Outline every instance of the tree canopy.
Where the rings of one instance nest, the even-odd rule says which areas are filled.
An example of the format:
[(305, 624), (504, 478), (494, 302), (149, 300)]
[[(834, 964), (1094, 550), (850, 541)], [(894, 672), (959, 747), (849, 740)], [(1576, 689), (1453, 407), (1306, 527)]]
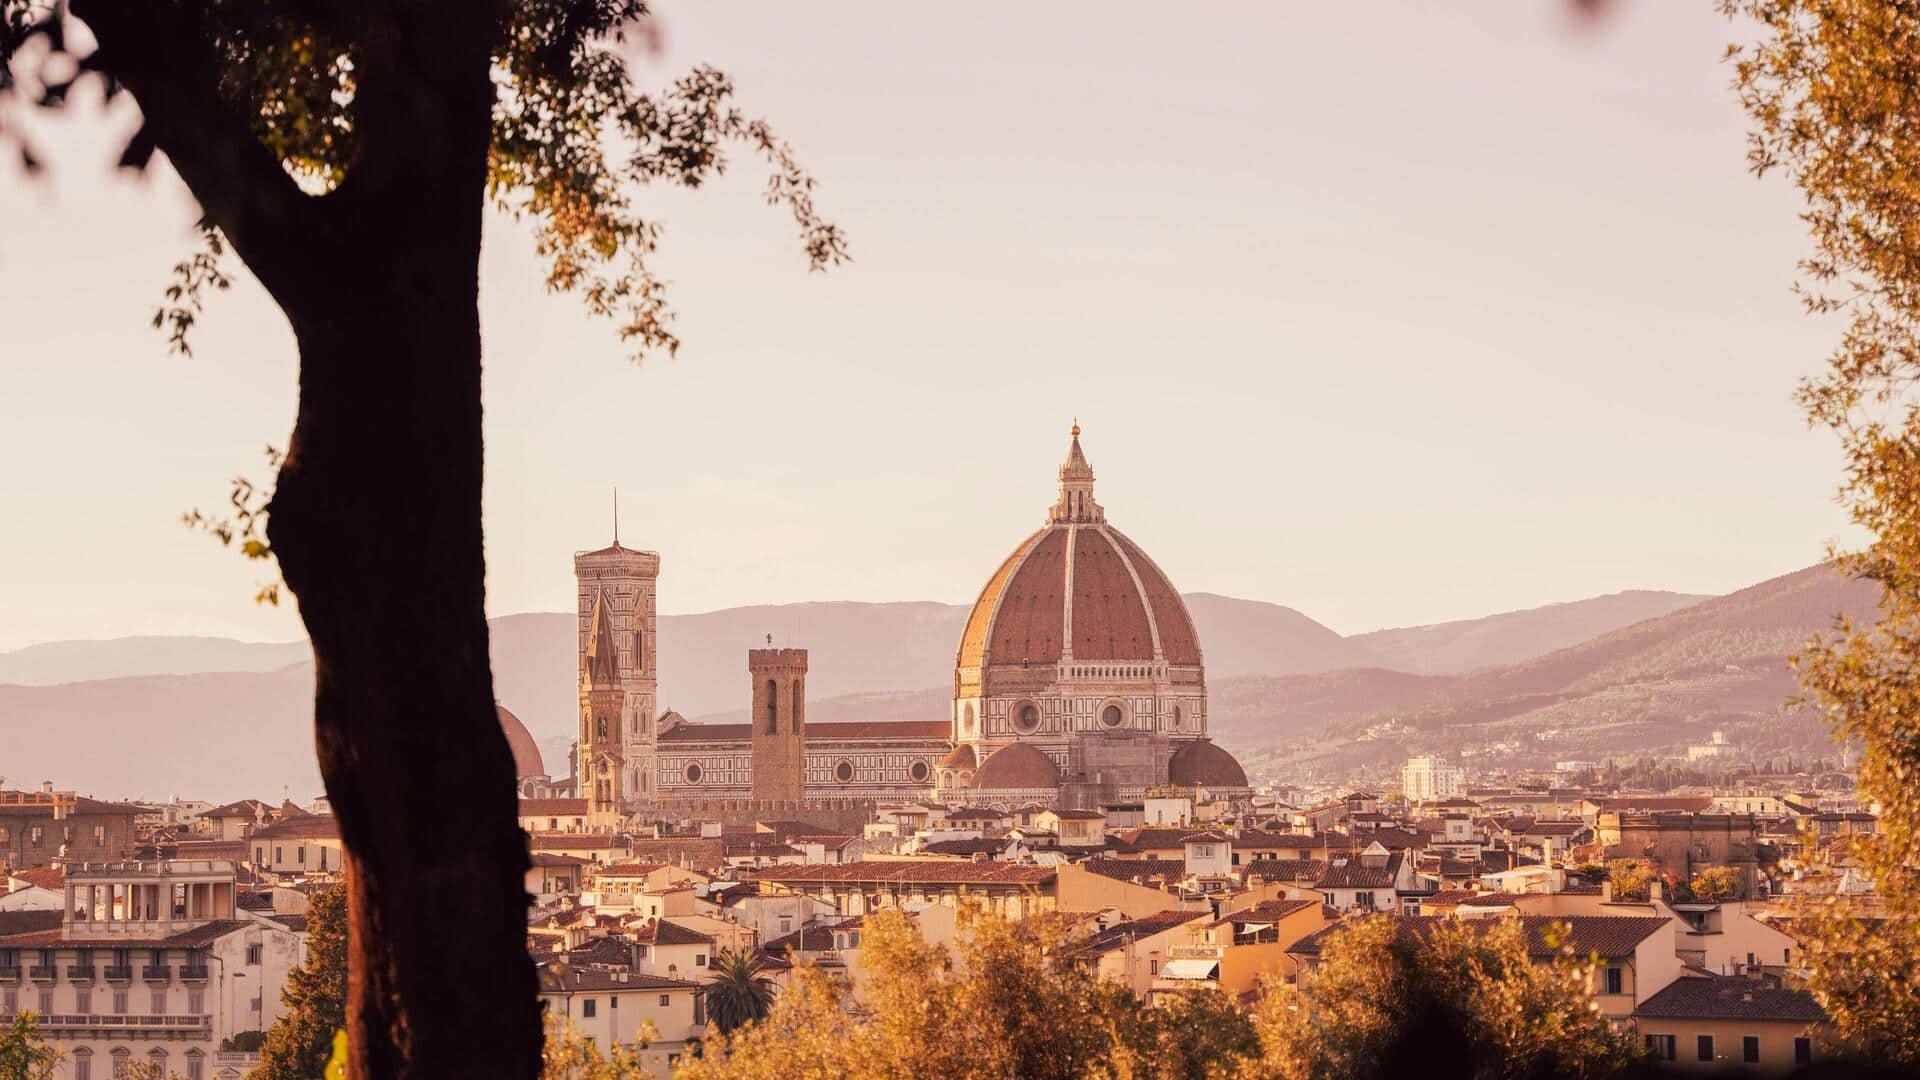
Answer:
[[(48, 0), (0, 0), (0, 92), (57, 110), (92, 81), (108, 100), (133, 89), (145, 117), (119, 159), (126, 168), (146, 169), (170, 126), (195, 117), (227, 126), (205, 162), (174, 159), (207, 213), (202, 248), (179, 263), (154, 322), (182, 352), (209, 290), (226, 288), (227, 235), (249, 236), (248, 225), (324, 219), (328, 203), (348, 211), (357, 189), (408, 181), (384, 140), (407, 138), (404, 115), (391, 112), (408, 90), (390, 52), (409, 15), (434, 15), (438, 5), (314, 4), (290, 0), (170, 0), (141, 4), (80, 0), (71, 7)], [(504, 7), (505, 24), (491, 37), (488, 68), (493, 94), (485, 183), (488, 204), (531, 226), (553, 290), (578, 293), (593, 315), (612, 319), (636, 355), (679, 348), (664, 287), (649, 265), (662, 231), (635, 199), (635, 188), (662, 183), (695, 188), (727, 171), (733, 146), (747, 150), (768, 164), (765, 201), (789, 212), (809, 268), (822, 270), (849, 258), (844, 232), (815, 210), (813, 179), (767, 121), (744, 113), (727, 74), (703, 64), (656, 90), (643, 89), (631, 63), (655, 43), (646, 0), (528, 0)], [(142, 47), (179, 49), (172, 61), (202, 67), (206, 83), (190, 96), (156, 68), (169, 58), (136, 56)], [(17, 125), (6, 129), (29, 172), (39, 173), (45, 160)], [(450, 17), (483, 17), (488, 5), (462, 13), (456, 4), (443, 12)], [(101, 30), (96, 48), (87, 50), (80, 27)], [(220, 179), (200, 166), (229, 166), (238, 174)]]
[(1838, 434), (1848, 462), (1840, 496), (1853, 521), (1872, 535), (1864, 551), (1834, 553), (1839, 567), (1883, 586), (1878, 624), (1861, 628), (1843, 620), (1796, 658), (1807, 699), (1824, 711), (1839, 738), (1859, 741), (1864, 751), (1857, 776), (1862, 794), (1879, 806), (1881, 833), (1850, 839), (1885, 904), (1870, 920), (1840, 896), (1828, 895), (1802, 911), (1809, 983), (1847, 1044), (1879, 1062), (1920, 1066), (1920, 889), (1912, 869), (1920, 857), (1920, 680), (1920, 478), (1920, 171), (1920, 8), (1900, 0), (1721, 0), (1747, 40), (1730, 48), (1736, 92), (1751, 122), (1748, 161), (1755, 174), (1782, 173), (1799, 189), (1812, 244), (1795, 285), (1807, 311), (1843, 326), (1824, 371), (1805, 380), (1798, 394), (1810, 422)]
[(320, 1075), (332, 1052), (335, 1034), (346, 1026), (348, 935), (345, 889), (337, 884), (312, 894), (307, 905), (306, 962), (290, 972), (281, 996), (286, 1011), (266, 1033), (260, 1045), (261, 1061), (250, 1075), (250, 1080), (303, 1080)]
[[(524, 947), (526, 847), (515, 816), (512, 761), (494, 711), (486, 625), (478, 265), (483, 223), (491, 207), (527, 224), (547, 265), (547, 286), (579, 295), (592, 315), (610, 318), (635, 355), (678, 347), (666, 296), (650, 262), (661, 234), (638, 200), (645, 185), (703, 186), (744, 149), (769, 167), (764, 197), (789, 213), (807, 266), (820, 270), (847, 257), (843, 234), (814, 210), (813, 180), (770, 126), (738, 108), (730, 79), (702, 65), (659, 89), (642, 89), (630, 64), (655, 33), (642, 0), (522, 0), (0, 0), (0, 124), (22, 106), (58, 110), (78, 92), (131, 96), (141, 119), (120, 164), (145, 170), (162, 154), (200, 204), (203, 246), (181, 262), (154, 321), (183, 352), (208, 295), (226, 285), (229, 252), (241, 260), (286, 316), (300, 354), (299, 403), (273, 482), (246, 491), (228, 528), (251, 556), (275, 560), (315, 649), (315, 747), (349, 860), (348, 1056), (354, 1076), (537, 1075), (542, 1045), (533, 969)], [(25, 131), (13, 123), (0, 130), (31, 170), (42, 164)]]

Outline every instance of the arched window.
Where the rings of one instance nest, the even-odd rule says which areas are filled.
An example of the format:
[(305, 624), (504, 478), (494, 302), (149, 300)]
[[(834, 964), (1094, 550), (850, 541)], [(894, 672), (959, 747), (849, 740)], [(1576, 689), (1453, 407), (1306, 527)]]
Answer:
[(766, 694), (766, 733), (771, 734), (778, 734), (778, 710), (779, 696), (776, 681), (771, 679), (767, 681)]
[(974, 706), (970, 703), (964, 706), (963, 717), (963, 734), (972, 735), (974, 731), (975, 719), (975, 713)]
[(645, 634), (644, 629), (636, 629), (633, 633), (633, 667), (637, 670), (642, 670), (646, 667)]
[(800, 733), (803, 722), (803, 683), (797, 679), (791, 686), (790, 727), (795, 734)]
[(596, 733), (596, 737), (603, 740), (607, 738), (608, 734), (607, 718), (603, 715), (596, 718), (595, 727)]

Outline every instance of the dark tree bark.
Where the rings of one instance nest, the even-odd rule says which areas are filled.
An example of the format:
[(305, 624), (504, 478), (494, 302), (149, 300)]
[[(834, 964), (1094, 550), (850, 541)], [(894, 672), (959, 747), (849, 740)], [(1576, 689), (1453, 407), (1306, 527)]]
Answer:
[(340, 187), (324, 198), (304, 195), (217, 92), (219, 71), (187, 4), (150, 0), (77, 0), (72, 7), (100, 42), (95, 64), (120, 79), (141, 106), (147, 132), (288, 317), (301, 352), (299, 413), (270, 508), (269, 538), (314, 644), (316, 741), (323, 777), (348, 850), (351, 952), (348, 1018), (352, 1074), (362, 1078), (536, 1076), (541, 1044), (536, 982), (524, 945), (528, 854), (517, 821), (512, 760), (494, 710), (483, 597), (481, 375), (477, 272), (494, 93), (488, 66), (505, 21), (502, 3), (398, 2), (376, 11), (356, 67), (359, 158)]

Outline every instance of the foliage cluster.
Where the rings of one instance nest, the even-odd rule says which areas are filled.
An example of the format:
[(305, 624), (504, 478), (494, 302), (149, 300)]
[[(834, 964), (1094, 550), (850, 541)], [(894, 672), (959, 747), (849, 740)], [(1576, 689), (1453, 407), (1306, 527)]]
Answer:
[(1519, 920), (1435, 920), (1418, 926), (1375, 915), (1349, 924), (1331, 935), (1322, 948), (1320, 965), (1300, 986), (1270, 985), (1257, 1021), (1262, 1051), (1245, 1075), (1282, 1078), (1364, 1078), (1395, 1075), (1597, 1077), (1618, 1075), (1639, 1066), (1642, 1056), (1630, 1035), (1615, 1031), (1594, 1000), (1596, 959), (1577, 955), (1557, 929), (1548, 935), (1556, 954), (1546, 963), (1531, 958)]
[(346, 1026), (348, 944), (347, 895), (343, 884), (335, 884), (310, 896), (307, 911), (307, 959), (301, 967), (290, 972), (281, 998), (287, 1009), (260, 1041), (261, 1061), (248, 1080), (310, 1080), (321, 1075), (332, 1057), (336, 1034)]
[(1608, 878), (1611, 882), (1613, 896), (1616, 900), (1629, 901), (1644, 901), (1650, 898), (1652, 882), (1658, 877), (1652, 866), (1643, 860), (1627, 858), (1611, 860), (1608, 865)]
[(1800, 914), (1808, 981), (1847, 1044), (1877, 1063), (1920, 1067), (1920, 885), (1913, 870), (1920, 857), (1920, 654), (1920, 147), (1920, 7), (1902, 0), (1721, 0), (1722, 10), (1752, 35), (1729, 50), (1736, 91), (1751, 123), (1748, 160), (1755, 174), (1783, 173), (1799, 190), (1812, 245), (1795, 286), (1808, 312), (1844, 325), (1823, 372), (1803, 382), (1798, 397), (1811, 423), (1836, 432), (1847, 457), (1840, 497), (1852, 520), (1872, 536), (1865, 550), (1834, 555), (1842, 570), (1882, 585), (1878, 624), (1862, 627), (1843, 620), (1796, 658), (1807, 698), (1824, 712), (1838, 737), (1862, 744), (1859, 789), (1879, 807), (1884, 832), (1850, 845), (1883, 897), (1872, 919), (1837, 894), (1815, 897)]
[(743, 1026), (680, 1072), (685, 1080), (801, 1080), (846, 1077), (1222, 1078), (1373, 1077), (1444, 1061), (1446, 1073), (1583, 1077), (1615, 1074), (1640, 1060), (1630, 1039), (1613, 1031), (1593, 1000), (1593, 961), (1562, 947), (1551, 963), (1532, 960), (1517, 921), (1432, 925), (1418, 942), (1405, 938), (1388, 917), (1357, 920), (1329, 936), (1320, 966), (1302, 988), (1274, 979), (1252, 1015), (1215, 990), (1164, 996), (1145, 1008), (1125, 986), (1075, 962), (1061, 921), (973, 918), (956, 944), (955, 957), (923, 941), (900, 914), (885, 913), (870, 918), (862, 952), (869, 977), (861, 1000), (850, 1007), (847, 984), (817, 968), (802, 966), (763, 1022)]

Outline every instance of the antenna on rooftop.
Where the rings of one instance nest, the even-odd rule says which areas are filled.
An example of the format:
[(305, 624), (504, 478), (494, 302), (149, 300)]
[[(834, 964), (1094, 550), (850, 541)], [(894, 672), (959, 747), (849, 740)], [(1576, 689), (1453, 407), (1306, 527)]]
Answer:
[(613, 542), (616, 547), (619, 543), (618, 535), (619, 523), (618, 489), (616, 484), (613, 488)]

